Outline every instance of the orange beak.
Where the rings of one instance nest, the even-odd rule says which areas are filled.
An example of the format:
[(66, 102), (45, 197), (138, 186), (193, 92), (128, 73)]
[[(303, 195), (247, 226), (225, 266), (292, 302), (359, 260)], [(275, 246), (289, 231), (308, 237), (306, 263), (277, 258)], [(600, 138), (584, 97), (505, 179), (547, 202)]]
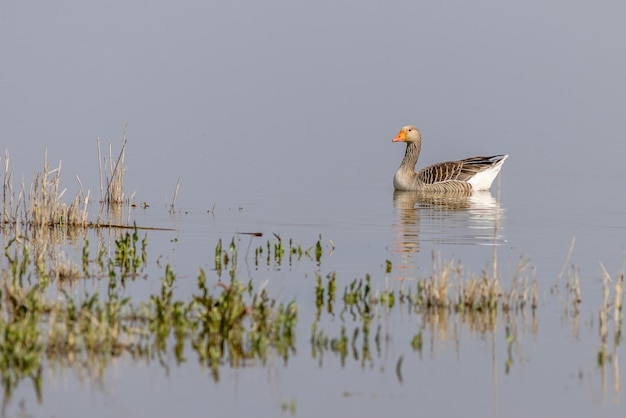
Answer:
[(402, 129), (392, 141), (393, 142), (405, 142), (406, 140), (406, 133), (404, 129)]

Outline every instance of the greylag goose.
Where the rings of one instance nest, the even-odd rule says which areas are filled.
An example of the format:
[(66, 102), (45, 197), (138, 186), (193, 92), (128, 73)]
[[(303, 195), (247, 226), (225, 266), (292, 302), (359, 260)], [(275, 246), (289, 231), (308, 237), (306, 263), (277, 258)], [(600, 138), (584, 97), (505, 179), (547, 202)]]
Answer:
[(415, 167), (421, 151), (421, 133), (415, 126), (404, 126), (391, 142), (407, 142), (405, 155), (394, 177), (394, 189), (399, 190), (405, 190), (431, 192), (462, 193), (470, 193), (475, 190), (488, 190), (501, 168), (508, 155), (497, 155), (488, 157), (482, 156), (473, 157), (461, 160), (445, 162), (432, 165), (415, 172)]

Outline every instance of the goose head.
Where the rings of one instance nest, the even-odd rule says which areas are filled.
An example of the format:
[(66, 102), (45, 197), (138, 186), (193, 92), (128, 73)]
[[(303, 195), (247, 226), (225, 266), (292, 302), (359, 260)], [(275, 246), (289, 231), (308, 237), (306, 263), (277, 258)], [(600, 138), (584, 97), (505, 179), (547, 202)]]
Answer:
[(419, 130), (414, 126), (404, 126), (392, 141), (393, 142), (403, 142), (412, 143), (421, 141), (421, 135)]

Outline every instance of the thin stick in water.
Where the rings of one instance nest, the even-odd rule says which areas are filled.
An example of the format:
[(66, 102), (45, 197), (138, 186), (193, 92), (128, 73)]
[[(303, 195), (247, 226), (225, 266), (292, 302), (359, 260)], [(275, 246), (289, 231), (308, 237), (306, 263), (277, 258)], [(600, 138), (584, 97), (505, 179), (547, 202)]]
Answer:
[(175, 203), (179, 189), (180, 182), (180, 178), (179, 176), (176, 185), (175, 191), (170, 209), (173, 211), (175, 206)]

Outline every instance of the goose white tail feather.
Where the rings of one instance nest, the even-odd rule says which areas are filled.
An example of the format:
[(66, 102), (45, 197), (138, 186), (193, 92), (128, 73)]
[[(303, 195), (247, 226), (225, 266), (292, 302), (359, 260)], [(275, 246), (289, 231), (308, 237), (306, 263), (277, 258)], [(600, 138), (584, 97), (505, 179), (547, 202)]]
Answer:
[(489, 190), (494, 180), (498, 174), (504, 162), (508, 158), (508, 154), (506, 155), (491, 157), (494, 161), (494, 165), (482, 171), (477, 173), (471, 178), (467, 181), (472, 185), (472, 190)]

